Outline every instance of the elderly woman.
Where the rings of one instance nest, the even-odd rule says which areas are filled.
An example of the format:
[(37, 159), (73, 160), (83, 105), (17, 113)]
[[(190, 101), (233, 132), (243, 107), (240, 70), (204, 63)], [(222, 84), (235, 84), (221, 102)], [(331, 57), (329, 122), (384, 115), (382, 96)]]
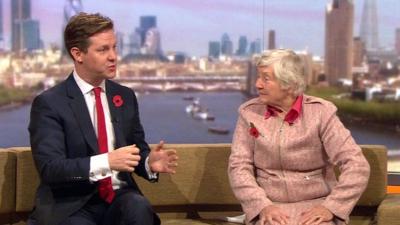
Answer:
[[(350, 133), (342, 124), (336, 114), (336, 107), (331, 103), (323, 99), (303, 94), (305, 87), (303, 76), (304, 66), (300, 57), (294, 51), (283, 49), (269, 51), (262, 54), (257, 63), (258, 78), (256, 84), (259, 96), (241, 105), (239, 109), (239, 116), (233, 140), (228, 171), (231, 186), (235, 195), (241, 204), (246, 216), (246, 224), (275, 225), (347, 224), (350, 213), (366, 187), (368, 181), (370, 168), (359, 147), (353, 139)], [(337, 182), (333, 169), (336, 165), (340, 171), (340, 176)]]

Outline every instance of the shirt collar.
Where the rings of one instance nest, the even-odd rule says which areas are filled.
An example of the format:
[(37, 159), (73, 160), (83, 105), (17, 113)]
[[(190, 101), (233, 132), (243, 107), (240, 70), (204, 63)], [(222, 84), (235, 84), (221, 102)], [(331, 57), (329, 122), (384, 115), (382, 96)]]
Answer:
[[(88, 83), (81, 78), (76, 71), (75, 69), (73, 72), (73, 76), (79, 88), (83, 94), (84, 95), (91, 92), (95, 87), (92, 85)], [(105, 92), (105, 80), (103, 80), (99, 86), (100, 87), (103, 89), (101, 90)]]
[[(286, 115), (284, 119), (284, 121), (289, 123), (291, 126), (294, 122), (300, 115), (302, 108), (303, 95), (301, 95), (296, 98), (296, 99), (288, 113)], [(273, 106), (267, 105), (267, 109), (265, 115), (265, 119), (267, 119), (271, 117), (272, 116), (277, 116), (279, 112), (280, 113), (283, 111)]]
[(267, 105), (267, 109), (265, 115), (265, 119), (267, 119), (271, 117), (272, 116), (276, 116), (279, 114), (277, 113), (281, 113), (283, 111), (281, 110), (280, 109), (270, 105)]

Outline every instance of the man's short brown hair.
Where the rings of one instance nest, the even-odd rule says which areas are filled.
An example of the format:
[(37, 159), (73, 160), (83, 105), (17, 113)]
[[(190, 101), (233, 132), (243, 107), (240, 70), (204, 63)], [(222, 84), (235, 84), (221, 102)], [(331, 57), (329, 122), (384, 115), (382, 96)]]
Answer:
[(65, 29), (64, 34), (64, 43), (67, 50), (72, 59), (74, 59), (70, 52), (71, 48), (76, 47), (80, 50), (86, 53), (90, 43), (89, 40), (90, 37), (98, 33), (108, 30), (113, 29), (113, 21), (109, 18), (98, 13), (94, 14), (90, 14), (82, 12), (72, 17), (71, 17)]

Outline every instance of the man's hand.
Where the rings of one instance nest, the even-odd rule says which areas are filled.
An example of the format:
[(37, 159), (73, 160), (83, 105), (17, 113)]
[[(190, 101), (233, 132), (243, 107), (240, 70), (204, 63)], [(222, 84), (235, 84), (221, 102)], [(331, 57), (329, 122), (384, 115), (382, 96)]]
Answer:
[(150, 168), (152, 172), (165, 173), (170, 173), (174, 174), (176, 171), (178, 157), (175, 149), (163, 149), (164, 141), (160, 141), (160, 143), (153, 149), (151, 151), (149, 155), (149, 159), (148, 161)]
[(108, 153), (108, 162), (109, 160), (110, 169), (113, 170), (124, 172), (132, 172), (134, 171), (134, 167), (138, 165), (140, 160), (139, 149), (135, 146), (137, 145), (129, 145), (131, 146), (127, 146), (120, 148)]
[(288, 224), (289, 220), (289, 216), (284, 213), (279, 207), (274, 205), (271, 205), (266, 207), (260, 212), (259, 217), (260, 224), (263, 225), (269, 224), (267, 225), (284, 225)]
[(325, 222), (332, 221), (333, 217), (333, 214), (325, 207), (321, 205), (317, 206), (316, 206), (307, 211), (303, 212), (301, 215), (300, 221), (300, 225), (317, 225), (323, 222)]

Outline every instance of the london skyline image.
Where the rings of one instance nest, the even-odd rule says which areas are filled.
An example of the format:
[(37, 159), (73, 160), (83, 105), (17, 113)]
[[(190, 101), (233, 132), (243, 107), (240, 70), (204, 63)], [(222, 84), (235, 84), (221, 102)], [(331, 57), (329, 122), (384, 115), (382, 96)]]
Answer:
[[(278, 48), (289, 48), (295, 50), (306, 64), (304, 75), (307, 86), (306, 94), (324, 98), (334, 103), (359, 144), (381, 144), (387, 146), (392, 154), (400, 157), (400, 40), (400, 0), (254, 0), (184, 1), (164, 0), (154, 1), (118, 0), (112, 1), (96, 0), (0, 0), (1, 11), (0, 44), (0, 121), (4, 132), (0, 134), (0, 146), (30, 146), (27, 130), (31, 100), (38, 94), (64, 80), (74, 69), (74, 64), (62, 46), (62, 32), (69, 17), (81, 11), (92, 13), (98, 12), (113, 19), (117, 38), (118, 68), (114, 81), (134, 90), (138, 97), (143, 122), (151, 144), (162, 138), (172, 143), (231, 143), (239, 105), (258, 94), (254, 84), (258, 76), (256, 62), (262, 50)], [(373, 39), (374, 44), (370, 46), (365, 37)], [(400, 159), (398, 165), (391, 171), (400, 171)], [(362, 30), (366, 31), (367, 36), (361, 37)]]
[[(324, 52), (324, 26), (326, 5), (332, 1), (324, 0), (313, 1), (305, 0), (289, 0), (285, 1), (271, 0), (254, 0), (246, 1), (234, 0), (230, 1), (224, 0), (217, 1), (206, 0), (201, 2), (192, 0), (184, 1), (169, 0), (155, 1), (118, 0), (112, 2), (105, 0), (82, 0), (83, 12), (99, 12), (115, 20), (116, 30), (122, 32), (126, 41), (138, 25), (140, 16), (153, 15), (157, 17), (157, 27), (160, 32), (163, 51), (182, 51), (189, 55), (200, 56), (208, 55), (208, 41), (219, 41), (223, 33), (227, 33), (233, 42), (235, 51), (238, 46), (238, 38), (243, 35), (250, 41), (264, 38), (264, 45), (267, 38), (266, 34), (270, 29), (275, 30), (277, 47), (292, 48), (298, 50), (307, 50), (316, 55), (322, 56)], [(31, 2), (31, 17), (39, 21), (40, 35), (46, 49), (52, 44), (60, 46), (62, 41), (61, 32), (64, 22), (64, 11), (65, 1), (36, 0)], [(377, 1), (379, 43), (382, 48), (393, 49), (395, 29), (400, 26), (400, 2), (395, 0)], [(3, 27), (4, 45), (6, 49), (10, 49), (10, 7), (10, 0), (3, 0)], [(360, 24), (364, 0), (354, 0), (354, 36), (360, 36)]]

